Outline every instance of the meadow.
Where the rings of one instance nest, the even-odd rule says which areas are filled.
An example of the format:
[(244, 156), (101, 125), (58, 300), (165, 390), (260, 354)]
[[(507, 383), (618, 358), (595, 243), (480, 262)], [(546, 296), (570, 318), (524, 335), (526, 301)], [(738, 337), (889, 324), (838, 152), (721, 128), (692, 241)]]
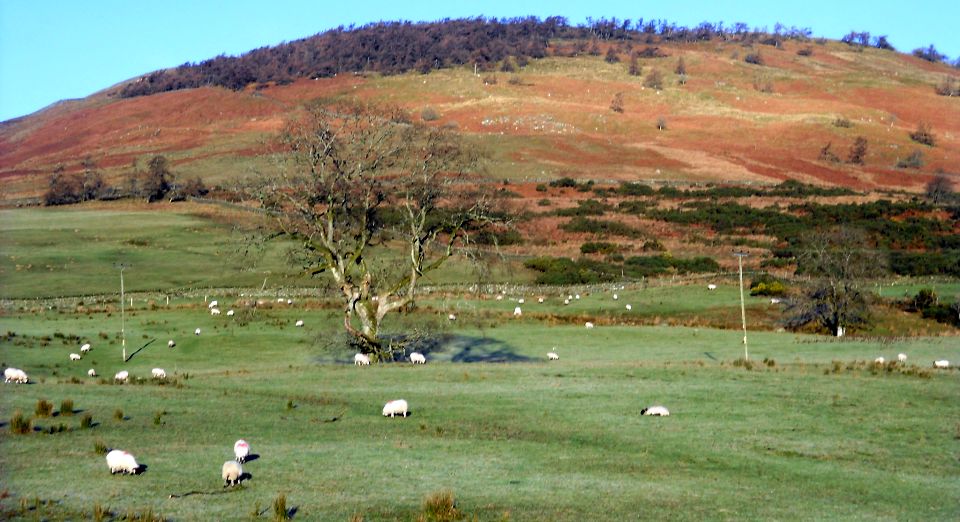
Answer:
[[(31, 212), (2, 215), (5, 232), (24, 220), (38, 220), (18, 235), (2, 235), (4, 308), (0, 320), (0, 367), (15, 366), (30, 373), (29, 385), (4, 384), (0, 399), (0, 519), (93, 520), (95, 508), (111, 513), (103, 519), (238, 520), (272, 517), (271, 502), (282, 492), (295, 520), (424, 520), (424, 498), (449, 490), (465, 519), (494, 520), (756, 519), (955, 520), (960, 516), (960, 371), (933, 371), (933, 359), (960, 360), (958, 336), (833, 338), (772, 330), (749, 331), (750, 362), (744, 361), (740, 330), (674, 325), (671, 317), (738, 317), (738, 292), (729, 281), (710, 293), (701, 284), (535, 289), (503, 283), (504, 297), (452, 287), (426, 296), (414, 312), (394, 318), (391, 330), (428, 327), (437, 333), (423, 348), (429, 363), (385, 362), (361, 368), (351, 364), (353, 353), (343, 346), (338, 307), (302, 287), (278, 288), (272, 273), (297, 273), (275, 256), (266, 290), (260, 290), (263, 273), (238, 276), (210, 253), (228, 248), (232, 231), (209, 219), (172, 214), (163, 230), (196, 255), (176, 257), (155, 238), (139, 252), (140, 287), (124, 314), (128, 361), (122, 361), (114, 268), (91, 271), (85, 280), (103, 296), (89, 297), (67, 267), (59, 279), (17, 270), (15, 264), (65, 266), (66, 244), (78, 270), (111, 263), (133, 234), (146, 234), (132, 223), (160, 219), (143, 213), (124, 221), (93, 213), (55, 215)], [(251, 476), (241, 487), (224, 489), (218, 472), (239, 437), (249, 441), (256, 458), (243, 466)], [(114, 243), (91, 240), (40, 244), (39, 230), (82, 235), (88, 216), (116, 233)], [(134, 454), (147, 469), (138, 476), (111, 476), (101, 449), (118, 447)], [(405, 418), (381, 417), (384, 402), (406, 398), (413, 414)], [(766, 298), (748, 300), (748, 319), (773, 312)], [(13, 434), (11, 421), (16, 409), (32, 420), (30, 433)], [(671, 417), (642, 417), (639, 410), (654, 403), (668, 406)], [(212, 298), (237, 315), (210, 316), (206, 304)], [(79, 363), (67, 358), (85, 341), (94, 347)], [(110, 377), (125, 368), (136, 382), (118, 386)], [(34, 415), (39, 400), (53, 403), (53, 416)], [(878, 355), (890, 360), (907, 353), (907, 364), (873, 364)], [(148, 379), (154, 367), (166, 369), (166, 382)], [(570, 306), (561, 305), (567, 291), (582, 293)], [(511, 316), (519, 297), (526, 300), (521, 318)], [(174, 296), (169, 305), (159, 298), (161, 289)], [(293, 297), (293, 304), (276, 303), (277, 295)], [(550, 349), (560, 354), (560, 361), (546, 361)], [(72, 411), (60, 411), (63, 400), (72, 400)], [(629, 301), (640, 320), (625, 312)]]

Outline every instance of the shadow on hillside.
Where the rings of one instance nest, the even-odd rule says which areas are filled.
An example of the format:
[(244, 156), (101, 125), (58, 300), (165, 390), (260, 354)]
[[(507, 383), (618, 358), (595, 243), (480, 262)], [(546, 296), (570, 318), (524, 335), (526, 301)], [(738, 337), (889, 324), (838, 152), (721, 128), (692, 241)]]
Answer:
[(442, 351), (451, 353), (450, 359), (452, 362), (473, 363), (483, 362), (490, 363), (505, 363), (528, 362), (532, 360), (528, 357), (518, 354), (512, 346), (500, 340), (482, 337), (452, 336)]

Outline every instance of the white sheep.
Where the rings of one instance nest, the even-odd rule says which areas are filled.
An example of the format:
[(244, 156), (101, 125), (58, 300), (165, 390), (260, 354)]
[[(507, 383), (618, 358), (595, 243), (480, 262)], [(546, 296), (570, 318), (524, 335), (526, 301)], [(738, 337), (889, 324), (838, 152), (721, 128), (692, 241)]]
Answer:
[(201, 328), (196, 328), (194, 333), (195, 333), (196, 336), (199, 336), (201, 333)]
[(537, 302), (542, 304), (544, 302), (544, 298), (543, 297), (539, 297)]
[(27, 381), (26, 374), (21, 370), (13, 367), (9, 367), (4, 370), (4, 378), (6, 383), (26, 383)]
[(222, 466), (222, 472), (221, 476), (224, 481), (224, 487), (226, 487), (240, 484), (240, 482), (243, 472), (241, 464), (233, 460), (224, 462)]
[(214, 308), (210, 310), (211, 315), (216, 316), (217, 316), (221, 315), (221, 312), (219, 308)]
[(775, 297), (770, 299), (770, 303), (773, 304), (777, 304), (781, 303), (781, 299)]
[(74, 353), (70, 353), (69, 357), (71, 361), (77, 361), (81, 360), (82, 356), (80, 354)]
[(151, 374), (153, 378), (158, 379), (166, 379), (166, 374), (164, 369), (160, 368), (153, 368)]
[(208, 304), (208, 308), (211, 309), (218, 307), (218, 302), (217, 300), (213, 300)]
[(590, 322), (586, 322), (585, 324), (585, 328), (589, 329), (593, 329), (594, 327), (594, 323)]
[(569, 299), (565, 299), (563, 303), (565, 304), (563, 305), (568, 305), (570, 304), (570, 300)]
[(548, 352), (547, 354), (548, 360), (559, 360), (559, 356), (557, 353), (553, 352)]
[(515, 307), (513, 314), (516, 317), (518, 317), (522, 315), (522, 312), (521, 307), (517, 306), (518, 307)]
[(453, 321), (455, 321), (457, 318), (455, 314), (451, 313), (448, 316), (448, 320)]
[(416, 364), (425, 364), (426, 360), (424, 355), (420, 353), (416, 352), (412, 352), (410, 355), (410, 359), (411, 363)]
[(137, 474), (139, 470), (139, 466), (134, 457), (128, 452), (120, 450), (111, 450), (106, 456), (106, 460), (111, 474), (121, 473), (126, 474)]
[(950, 364), (948, 360), (935, 360), (934, 363), (934, 367), (940, 369), (946, 369), (950, 367)]
[(641, 415), (650, 416), (669, 416), (670, 413), (666, 407), (658, 405), (645, 408), (640, 411)]
[(174, 340), (168, 340), (168, 342), (167, 344), (168, 348), (172, 348), (176, 346), (176, 344)]
[(304, 321), (302, 320), (297, 320), (295, 323), (295, 327), (303, 327), (304, 325)]
[(249, 455), (250, 451), (250, 446), (244, 439), (240, 439), (235, 442), (234, 448), (234, 452), (237, 462), (243, 463)]
[(22, 370), (17, 370), (17, 373), (14, 379), (16, 383), (23, 384), (27, 384), (29, 381), (27, 374)]
[(356, 366), (370, 365), (371, 361), (369, 356), (361, 353), (357, 353), (354, 357), (354, 362)]
[(632, 306), (631, 304), (627, 304), (626, 303), (625, 308), (627, 311), (631, 311), (632, 310)]
[(408, 414), (408, 406), (407, 401), (401, 399), (387, 402), (382, 411), (383, 416), (393, 417), (399, 415), (406, 417)]
[(901, 363), (905, 363), (907, 360), (907, 355), (903, 353), (899, 353), (898, 356), (898, 362)]
[(707, 285), (708, 290), (712, 291), (717, 289), (717, 285), (712, 283)]
[(116, 382), (118, 382), (125, 383), (128, 379), (129, 375), (129, 371), (124, 370), (116, 373), (114, 378)]
[(286, 300), (286, 304), (288, 305), (292, 305), (293, 304), (293, 300), (289, 298)]
[(228, 310), (228, 311), (226, 315), (231, 317), (235, 315), (235, 311), (232, 309)]
[(282, 298), (278, 298), (277, 301), (279, 303), (283, 303), (286, 301)]
[(874, 363), (879, 364), (884, 364), (885, 362), (885, 358), (881, 356), (879, 357), (877, 357), (874, 361)]
[(87, 373), (89, 377), (97, 377), (97, 374), (95, 369), (91, 368), (92, 369), (89, 369)]
[(80, 352), (82, 353), (86, 353), (90, 351), (91, 349), (91, 345), (88, 343), (84, 343), (80, 348)]
[(843, 327), (842, 326), (838, 326), (837, 328), (836, 337), (843, 337), (845, 333), (845, 331)]
[(575, 294), (574, 299), (576, 300), (580, 300), (580, 298), (581, 298), (579, 294)]
[(573, 299), (573, 295), (571, 294), (567, 296), (567, 300), (571, 300)]
[(618, 294), (614, 293), (612, 297), (613, 297), (613, 300), (618, 300), (619, 298)]
[(524, 298), (521, 298), (517, 300), (518, 304), (524, 304), (525, 302)]
[(496, 298), (497, 301), (501, 301), (503, 298), (503, 296), (501, 295), (497, 295)]

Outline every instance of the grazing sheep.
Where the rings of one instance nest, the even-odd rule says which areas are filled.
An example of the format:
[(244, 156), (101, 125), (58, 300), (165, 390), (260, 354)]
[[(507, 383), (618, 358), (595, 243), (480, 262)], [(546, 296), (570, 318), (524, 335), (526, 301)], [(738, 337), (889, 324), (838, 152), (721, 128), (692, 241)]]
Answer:
[(15, 377), (14, 381), (19, 384), (27, 384), (29, 381), (27, 374), (22, 370), (17, 370), (17, 373)]
[(632, 309), (632, 305), (630, 304), (626, 304), (625, 308), (627, 309), (625, 310), (631, 311)]
[(399, 415), (406, 417), (408, 414), (408, 406), (407, 401), (401, 399), (399, 400), (389, 401), (382, 409), (383, 416), (395, 417), (393, 416)]
[(568, 305), (570, 304), (570, 300), (569, 299), (565, 299), (563, 303), (565, 304), (563, 305)]
[(73, 361), (77, 361), (81, 360), (82, 356), (79, 354), (75, 353), (71, 353), (69, 356), (70, 360)]
[(239, 485), (241, 477), (243, 474), (242, 466), (235, 460), (225, 461), (222, 467), (222, 478), (224, 481), (224, 487)]
[(136, 475), (139, 470), (139, 466), (134, 457), (128, 452), (120, 450), (111, 450), (106, 456), (106, 460), (111, 474), (119, 473)]
[(234, 446), (234, 450), (236, 461), (240, 463), (244, 463), (247, 457), (249, 456), (250, 448), (249, 444), (245, 440), (241, 439), (236, 441)]
[(524, 304), (525, 302), (526, 301), (522, 298), (521, 298), (517, 300), (518, 304)]
[(842, 326), (838, 326), (836, 334), (836, 337), (843, 337), (845, 333), (845, 331), (843, 327)]
[(220, 309), (216, 308), (214, 308), (210, 310), (211, 315), (216, 316), (222, 315)]
[(544, 298), (543, 297), (539, 297), (537, 302), (542, 304), (544, 302)]
[(88, 343), (84, 343), (80, 348), (80, 352), (82, 353), (86, 353), (90, 351), (91, 349), (91, 345)]
[(286, 301), (282, 298), (278, 298), (277, 301), (279, 303), (283, 303)]
[(707, 286), (708, 290), (712, 291), (717, 289), (717, 285), (715, 284), (708, 284)]
[(518, 305), (514, 310), (513, 315), (518, 317), (522, 315), (522, 311), (520, 307)]
[(174, 340), (169, 340), (167, 344), (168, 348), (172, 348), (176, 346), (176, 344)]
[(548, 360), (559, 360), (559, 356), (557, 353), (553, 352), (548, 352), (547, 354)]
[(884, 364), (885, 362), (885, 361), (884, 357), (880, 356), (882, 357), (877, 357), (874, 362), (874, 363), (879, 364)]
[(229, 309), (226, 315), (231, 317), (235, 315), (235, 311), (232, 308), (230, 311)]
[(304, 321), (302, 320), (297, 320), (295, 323), (295, 327), (303, 327), (304, 325)]
[(201, 328), (196, 328), (194, 333), (195, 333), (196, 336), (199, 336), (201, 333)]
[(503, 296), (501, 295), (497, 295), (496, 298), (497, 301), (499, 301), (503, 299)]
[(666, 407), (658, 405), (645, 408), (640, 411), (641, 415), (650, 416), (669, 416), (670, 413)]
[(585, 328), (590, 329), (594, 328), (594, 324), (591, 322), (586, 322), (585, 324)]
[(22, 370), (13, 367), (5, 368), (4, 374), (5, 382), (8, 383), (12, 382), (13, 383), (24, 384), (28, 383), (28, 378), (26, 373)]
[(410, 357), (411, 363), (416, 364), (425, 364), (426, 360), (424, 355), (420, 353), (416, 352), (411, 352)]
[(212, 309), (217, 307), (218, 306), (218, 302), (217, 300), (213, 300), (208, 304), (208, 308)]
[(573, 299), (573, 295), (568, 295), (567, 298), (567, 300), (571, 300)]
[(153, 368), (151, 374), (153, 378), (158, 379), (164, 379), (166, 378), (166, 374), (164, 369), (160, 368)]
[(903, 353), (899, 353), (898, 356), (898, 362), (901, 363), (905, 363), (907, 360), (907, 355)]
[(117, 373), (116, 373), (114, 378), (116, 382), (125, 383), (128, 379), (129, 375), (129, 371), (124, 370)]
[(354, 362), (356, 366), (370, 365), (371, 363), (370, 357), (366, 355), (361, 353), (357, 353), (354, 358)]
[(89, 377), (97, 377), (97, 374), (95, 369), (91, 368), (92, 369), (89, 369), (87, 373)]
[(579, 294), (575, 294), (574, 299), (576, 300), (580, 300), (580, 298), (581, 298)]
[(293, 300), (289, 298), (286, 300), (286, 304), (288, 305), (292, 305), (293, 304)]
[(448, 320), (453, 321), (457, 320), (456, 319), (456, 315), (452, 313), (451, 312), (448, 316)]
[(938, 360), (934, 361), (934, 367), (938, 369), (946, 369), (950, 367), (950, 364), (948, 360)]
[(771, 304), (777, 304), (781, 303), (781, 299), (777, 298), (771, 298), (770, 301)]
[(613, 300), (618, 300), (619, 298), (618, 294), (614, 293), (612, 297), (613, 297)]

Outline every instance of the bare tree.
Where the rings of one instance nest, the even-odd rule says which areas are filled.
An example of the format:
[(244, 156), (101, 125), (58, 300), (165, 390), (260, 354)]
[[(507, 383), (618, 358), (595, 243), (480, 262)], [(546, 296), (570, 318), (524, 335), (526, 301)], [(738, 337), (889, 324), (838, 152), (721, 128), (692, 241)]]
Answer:
[(861, 136), (857, 136), (849, 151), (848, 158), (848, 163), (863, 165), (865, 162), (868, 146), (867, 140)]
[[(398, 110), (354, 104), (334, 107), (311, 106), (299, 117), (288, 122), (279, 139), (282, 152), (276, 159), (276, 175), (270, 176), (257, 188), (261, 203), (274, 216), (279, 233), (301, 241), (301, 259), (314, 276), (326, 274), (337, 287), (344, 306), (344, 327), (360, 350), (381, 356), (395, 348), (380, 336), (384, 317), (413, 303), (421, 276), (437, 268), (470, 241), (470, 233), (489, 218), (489, 199), (463, 185), (452, 187), (479, 166), (479, 155), (457, 136), (447, 131), (409, 122)], [(399, 259), (393, 256), (398, 250), (403, 252)]]
[(830, 231), (811, 233), (804, 237), (798, 257), (798, 274), (811, 275), (811, 283), (791, 300), (786, 310), (786, 324), (794, 329), (815, 322), (836, 336), (841, 329), (866, 324), (870, 319), (869, 301), (867, 293), (860, 288), (864, 279), (880, 275), (886, 265), (884, 257), (874, 250), (866, 234), (860, 230), (841, 227)]
[(624, 113), (624, 92), (617, 92), (611, 101), (610, 108), (613, 111), (619, 113)]
[(954, 194), (952, 183), (943, 173), (938, 173), (926, 186), (925, 193), (928, 199), (935, 205), (948, 201), (953, 198)]

